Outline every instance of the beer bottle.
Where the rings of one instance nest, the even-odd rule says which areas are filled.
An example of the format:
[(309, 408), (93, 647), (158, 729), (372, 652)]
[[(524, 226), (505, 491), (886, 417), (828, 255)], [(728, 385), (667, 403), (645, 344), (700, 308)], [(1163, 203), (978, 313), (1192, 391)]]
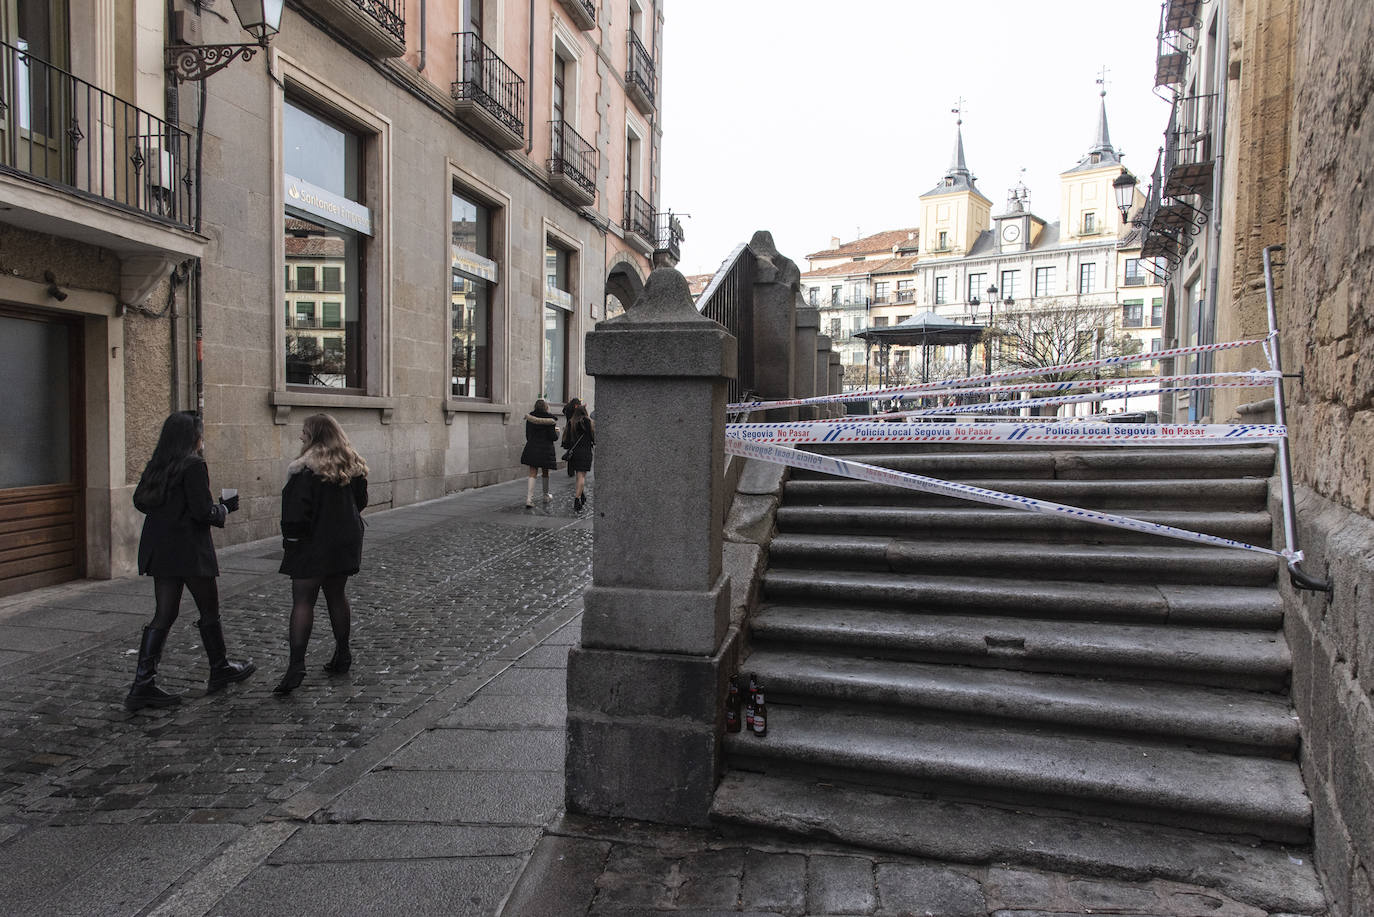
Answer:
[(756, 675), (751, 674), (749, 678), (749, 689), (750, 699), (757, 709), (765, 704), (764, 690), (763, 685)]
[(766, 705), (762, 702), (753, 707), (754, 713), (751, 728), (754, 735), (761, 738), (767, 735), (767, 718)]
[(741, 711), (742, 701), (738, 675), (731, 675), (728, 684), (726, 703), (726, 732), (731, 733), (738, 733), (741, 729)]

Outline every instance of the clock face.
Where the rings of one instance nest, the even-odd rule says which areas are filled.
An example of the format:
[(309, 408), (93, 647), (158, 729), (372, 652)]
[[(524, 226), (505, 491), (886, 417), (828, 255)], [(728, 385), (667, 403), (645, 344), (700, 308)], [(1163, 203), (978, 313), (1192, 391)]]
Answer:
[(1016, 224), (1007, 224), (1002, 231), (1002, 236), (1005, 241), (1010, 242), (1014, 242), (1019, 238), (1020, 232), (1020, 227)]

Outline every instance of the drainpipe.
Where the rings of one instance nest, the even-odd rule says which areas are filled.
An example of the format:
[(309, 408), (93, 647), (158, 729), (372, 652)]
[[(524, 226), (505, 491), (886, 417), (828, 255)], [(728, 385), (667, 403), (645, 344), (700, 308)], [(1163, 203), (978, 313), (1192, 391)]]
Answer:
[[(191, 283), (188, 290), (188, 304), (191, 309), (195, 343), (194, 358), (195, 411), (203, 418), (205, 408), (203, 350), (202, 267), (202, 259), (198, 257), (194, 259)], [(203, 170), (203, 152), (205, 117), (208, 92), (207, 81), (203, 79), (199, 81), (200, 93), (196, 130), (195, 189), (195, 230), (199, 235), (202, 230)]]
[(529, 91), (528, 108), (529, 137), (526, 148), (527, 155), (533, 151), (534, 89), (533, 79), (534, 73), (534, 21), (536, 0), (530, 0), (529, 5), (528, 75), (527, 86)]
[[(1212, 77), (1216, 93), (1217, 108), (1215, 122), (1219, 128), (1216, 132), (1216, 146), (1213, 151), (1214, 169), (1209, 237), (1209, 257), (1211, 262), (1208, 273), (1207, 294), (1210, 304), (1207, 312), (1211, 327), (1207, 343), (1215, 342), (1218, 297), (1219, 259), (1221, 240), (1221, 221), (1227, 105), (1229, 58), (1229, 16), (1223, 8), (1220, 18), (1217, 41), (1219, 49)], [(1205, 364), (1199, 359), (1199, 372), (1211, 372), (1214, 367), (1214, 355), (1208, 354)], [(1214, 407), (1214, 402), (1209, 392), (1208, 399), (1209, 415)], [(1198, 340), (1202, 342), (1201, 327)]]
[(418, 72), (424, 72), (426, 64), (426, 21), (427, 5), (426, 0), (420, 0), (420, 38)]

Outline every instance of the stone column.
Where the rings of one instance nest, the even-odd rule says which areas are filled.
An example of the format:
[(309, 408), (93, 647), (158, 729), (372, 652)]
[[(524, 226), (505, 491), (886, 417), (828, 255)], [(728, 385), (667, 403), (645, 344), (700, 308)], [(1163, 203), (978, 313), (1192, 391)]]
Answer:
[[(795, 359), (793, 389), (795, 398), (805, 398), (820, 394), (826, 394), (826, 390), (815, 388), (819, 379), (817, 363), (817, 340), (820, 324), (819, 309), (806, 307), (798, 295), (795, 311)], [(815, 419), (821, 415), (817, 406), (802, 406), (797, 409), (797, 418), (803, 420)]]
[(785, 399), (793, 397), (793, 368), (796, 362), (796, 307), (800, 290), (800, 273), (795, 263), (778, 253), (770, 232), (760, 231), (755, 233), (749, 244), (756, 258), (755, 277), (753, 287), (753, 360), (756, 393), (768, 399)]
[[(843, 390), (843, 367), (840, 353), (832, 350), (829, 358), (830, 380), (829, 394), (840, 394)], [(843, 416), (847, 411), (846, 406), (840, 402), (832, 406), (835, 410), (835, 416)]]
[(597, 390), (597, 491), (592, 584), (586, 592), (581, 645), (569, 653), (566, 797), (571, 812), (680, 824), (704, 824), (720, 770), (725, 678), (733, 670), (738, 631), (729, 627), (729, 580), (722, 572), (724, 407), (727, 381), (736, 374), (736, 342), (723, 327), (696, 312), (685, 278), (671, 267), (654, 270), (640, 298), (623, 315), (602, 322), (586, 338), (586, 363)]
[[(818, 334), (816, 339), (815, 376), (814, 387), (818, 394), (830, 392), (830, 357), (832, 353), (832, 340), (830, 336)], [(818, 417), (834, 417), (834, 405), (830, 404), (819, 406)]]

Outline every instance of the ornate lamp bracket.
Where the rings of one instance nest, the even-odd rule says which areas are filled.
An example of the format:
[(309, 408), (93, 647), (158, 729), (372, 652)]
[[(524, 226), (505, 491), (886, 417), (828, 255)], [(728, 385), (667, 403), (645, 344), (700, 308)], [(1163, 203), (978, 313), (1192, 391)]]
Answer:
[(165, 67), (179, 81), (200, 81), (225, 68), (237, 58), (246, 61), (250, 60), (262, 45), (255, 43), (238, 44), (182, 45), (172, 45), (166, 48)]

